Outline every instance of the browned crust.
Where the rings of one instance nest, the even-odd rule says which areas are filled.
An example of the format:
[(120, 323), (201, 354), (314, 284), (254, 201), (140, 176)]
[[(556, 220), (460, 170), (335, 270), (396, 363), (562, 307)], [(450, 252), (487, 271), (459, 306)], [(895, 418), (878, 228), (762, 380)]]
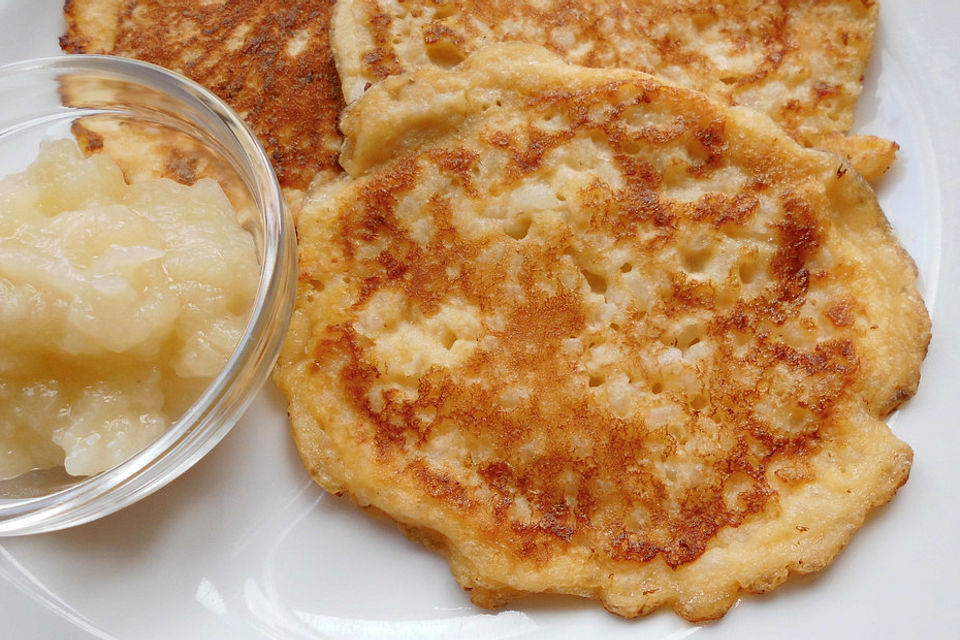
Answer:
[[(535, 381), (532, 395), (562, 407), (562, 415), (545, 415), (536, 403), (505, 412), (498, 408), (500, 388), (466, 387), (440, 370), (419, 379), (416, 401), (387, 401), (384, 408), (374, 411), (369, 400), (379, 373), (365, 361), (364, 351), (350, 327), (330, 327), (314, 349), (314, 366), (322, 371), (347, 358), (340, 378), (353, 406), (372, 427), (377, 450), (392, 465), (408, 455), (410, 446), (431, 436), (416, 415), (436, 415), (432, 423), (454, 422), (473, 437), (498, 442), (497, 462), (476, 468), (494, 497), (493, 505), (478, 503), (455, 478), (412, 461), (404, 470), (425, 493), (466, 513), (494, 510), (489, 534), (521, 558), (545, 561), (586, 529), (603, 531), (598, 551), (615, 560), (646, 562), (660, 556), (672, 569), (697, 559), (720, 528), (736, 526), (777, 498), (765, 474), (783, 456), (802, 466), (802, 458), (819, 451), (820, 434), (814, 429), (786, 439), (776, 426), (757, 419), (753, 411), (785, 369), (806, 381), (801, 392), (792, 391), (789, 401), (825, 420), (857, 379), (859, 360), (850, 337), (826, 342), (808, 354), (771, 337), (771, 328), (796, 317), (813, 277), (804, 266), (821, 245), (820, 225), (807, 202), (798, 198), (784, 201), (787, 216), (778, 226), (780, 248), (769, 265), (772, 286), (762, 294), (729, 307), (718, 302), (720, 293), (677, 273), (662, 312), (672, 317), (708, 316), (703, 338), (723, 345), (726, 353), (714, 369), (704, 373), (703, 392), (682, 399), (690, 416), (722, 420), (739, 442), (723, 457), (702, 461), (717, 472), (712, 485), (694, 487), (668, 504), (662, 501), (670, 492), (653, 467), (643, 467), (652, 446), (675, 448), (674, 436), (649, 430), (642, 417), (626, 422), (582, 399), (569, 396), (561, 341), (585, 332), (584, 301), (578, 294), (531, 295), (523, 305), (507, 305), (506, 331), (496, 332), (498, 356), (483, 352), (464, 365), (463, 377), (488, 380), (498, 376)], [(357, 192), (357, 208), (340, 224), (341, 249), (348, 258), (373, 238), (389, 239), (375, 263), (357, 264), (357, 273), (366, 273), (356, 305), (362, 305), (379, 291), (399, 289), (424, 314), (436, 313), (438, 301), (456, 298), (484, 310), (498, 306), (497, 272), (478, 264), (480, 255), (491, 245), (464, 240), (450, 220), (451, 203), (438, 196), (423, 209), (437, 230), (437, 243), (421, 250), (394, 217), (392, 206), (418, 180), (416, 165), (401, 162)], [(756, 200), (711, 198), (657, 211), (650, 198), (660, 176), (640, 173), (621, 193), (597, 192), (594, 224), (615, 230), (625, 239), (635, 236), (638, 224), (656, 229), (654, 245), (677, 244), (677, 229), (699, 219), (720, 229), (730, 215), (748, 218), (756, 209)], [(515, 459), (511, 444), (546, 423), (563, 434), (534, 465)], [(559, 143), (538, 138), (527, 143), (503, 143), (515, 159), (516, 179), (539, 168), (541, 157)], [(623, 478), (616, 512), (591, 489), (591, 477), (610, 477), (639, 464), (629, 478)], [(541, 516), (538, 525), (520, 525), (507, 517), (519, 486), (532, 488), (525, 496)], [(611, 86), (564, 97), (565, 109), (588, 112), (591, 104), (610, 100), (620, 87)], [(608, 440), (586, 460), (572, 462), (566, 451), (572, 441), (601, 439)], [(644, 509), (657, 531), (637, 531), (624, 524), (635, 509)], [(568, 507), (562, 476), (572, 470), (578, 479), (577, 508)], [(727, 505), (719, 497), (730, 482), (746, 482), (737, 504)], [(624, 328), (627, 340), (642, 341), (657, 328), (632, 323)], [(744, 356), (735, 355), (736, 336), (756, 336), (757, 344)], [(550, 264), (550, 255), (525, 254), (528, 264)], [(549, 275), (531, 267), (528, 286)], [(454, 280), (444, 274), (451, 263), (460, 267)], [(793, 482), (810, 479), (792, 474)]]
[(328, 29), (333, 0), (301, 0), (295, 3), (252, 0), (228, 0), (224, 3), (200, 4), (190, 0), (68, 0), (63, 7), (68, 29), (60, 42), (64, 51), (71, 53), (105, 53), (135, 58), (173, 69), (210, 89), (233, 107), (251, 126), (271, 158), (282, 187), (304, 191), (319, 172), (339, 172), (337, 155), (340, 139), (336, 122), (344, 101), (329, 46)]

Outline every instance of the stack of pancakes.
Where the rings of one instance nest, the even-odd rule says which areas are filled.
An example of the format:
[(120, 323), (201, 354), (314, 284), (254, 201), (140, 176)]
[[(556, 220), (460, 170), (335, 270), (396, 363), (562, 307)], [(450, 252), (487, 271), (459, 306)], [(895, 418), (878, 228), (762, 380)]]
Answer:
[(288, 396), (294, 437), (310, 474), (325, 488), (395, 520), (408, 535), (447, 555), (456, 578), (480, 606), (494, 606), (535, 591), (598, 597), (609, 610), (631, 617), (668, 605), (690, 621), (722, 616), (741, 591), (771, 590), (793, 573), (825, 567), (874, 507), (889, 500), (908, 476), (912, 450), (893, 435), (882, 419), (915, 392), (930, 330), (912, 261), (900, 247), (859, 169), (875, 177), (891, 162), (896, 145), (875, 137), (847, 136), (876, 24), (876, 4), (857, 1), (718, 2), (352, 0), (281, 3), (232, 0), (211, 2), (67, 1), (66, 51), (124, 54), (164, 64), (208, 85), (247, 118), (269, 151), (296, 213), (300, 253), (299, 301), (275, 378)]

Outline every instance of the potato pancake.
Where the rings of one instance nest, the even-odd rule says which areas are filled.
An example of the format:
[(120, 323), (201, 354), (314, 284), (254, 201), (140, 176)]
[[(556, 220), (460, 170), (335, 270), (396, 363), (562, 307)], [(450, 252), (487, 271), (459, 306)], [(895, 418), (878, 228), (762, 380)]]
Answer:
[(867, 179), (877, 179), (893, 163), (898, 145), (875, 136), (845, 136), (854, 124), (854, 110), (872, 48), (877, 21), (877, 3), (858, 0), (680, 0), (540, 0), (524, 2), (513, 0), (340, 0), (334, 11), (332, 44), (347, 101), (357, 98), (367, 86), (388, 76), (425, 65), (448, 68), (482, 46), (499, 41), (524, 41), (548, 47), (567, 61), (591, 67), (624, 67), (640, 70), (701, 91), (726, 104), (749, 106), (771, 117), (803, 144), (844, 154)]
[(872, 191), (854, 170), (834, 154), (803, 148), (770, 119), (634, 70), (576, 67), (533, 45), (509, 42), (480, 49), (451, 71), (432, 66), (382, 80), (348, 108), (342, 120), (344, 176), (314, 191), (299, 214), (300, 274), (297, 308), (275, 378), (288, 397), (293, 432), (305, 465), (322, 487), (394, 520), (412, 537), (445, 554), (457, 580), (480, 606), (495, 606), (534, 591), (598, 598), (611, 611), (630, 618), (667, 605), (689, 621), (721, 617), (741, 592), (773, 590), (789, 575), (824, 569), (875, 506), (885, 503), (907, 479), (913, 452), (894, 436), (882, 418), (915, 392), (930, 333), (913, 263), (894, 237)]
[(190, 0), (66, 0), (64, 11), (68, 27), (60, 45), (67, 53), (101, 53), (135, 58), (180, 72), (214, 92), (236, 110), (252, 128), (270, 156), (280, 183), (290, 200), (297, 202), (315, 177), (340, 174), (337, 156), (341, 142), (336, 121), (344, 104), (328, 38), (332, 0), (300, 0), (296, 2), (252, 0), (224, 0), (200, 3)]

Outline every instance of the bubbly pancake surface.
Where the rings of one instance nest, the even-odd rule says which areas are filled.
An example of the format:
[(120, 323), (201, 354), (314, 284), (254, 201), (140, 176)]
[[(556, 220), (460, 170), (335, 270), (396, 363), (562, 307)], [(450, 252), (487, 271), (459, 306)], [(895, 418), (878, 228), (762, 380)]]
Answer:
[(185, 0), (67, 0), (64, 10), (68, 28), (60, 43), (68, 53), (101, 53), (136, 58), (183, 73), (229, 103), (251, 126), (271, 158), (281, 184), (289, 197), (298, 198), (318, 174), (334, 175), (340, 172), (337, 157), (341, 140), (336, 121), (344, 103), (330, 49), (328, 35), (333, 0), (216, 0), (210, 3)]
[(426, 65), (448, 68), (484, 45), (505, 40), (530, 42), (546, 47), (573, 63), (594, 67), (623, 67), (637, 69), (704, 92), (723, 103), (747, 105), (771, 117), (801, 142), (845, 154), (869, 180), (879, 177), (893, 161), (897, 145), (873, 136), (844, 136), (854, 124), (854, 110), (872, 48), (877, 19), (877, 3), (858, 0), (738, 0), (719, 2), (703, 0), (539, 0), (527, 3), (511, 0), (341, 0), (334, 11), (332, 44), (347, 100), (358, 98), (367, 86), (389, 76)]
[(929, 336), (929, 321), (914, 283), (916, 268), (895, 240), (870, 188), (835, 155), (804, 149), (751, 110), (727, 107), (637, 72), (570, 67), (537, 46), (506, 44), (483, 49), (452, 72), (431, 68), (383, 81), (347, 110), (342, 125), (347, 144), (341, 160), (348, 175), (314, 192), (299, 214), (300, 278), (297, 308), (275, 377), (287, 396), (295, 439), (307, 468), (322, 486), (396, 520), (411, 536), (447, 555), (455, 577), (480, 606), (494, 606), (532, 591), (598, 597), (609, 610), (630, 617), (667, 605), (691, 621), (722, 616), (741, 590), (768, 591), (794, 572), (816, 571), (828, 564), (873, 507), (889, 500), (908, 475), (912, 453), (880, 419), (914, 392)]

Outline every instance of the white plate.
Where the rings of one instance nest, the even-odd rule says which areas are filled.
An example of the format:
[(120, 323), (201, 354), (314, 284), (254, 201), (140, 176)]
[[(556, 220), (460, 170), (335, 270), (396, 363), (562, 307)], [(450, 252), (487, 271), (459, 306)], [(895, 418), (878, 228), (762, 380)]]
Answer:
[[(831, 567), (820, 575), (799, 579), (767, 596), (747, 596), (722, 621), (700, 626), (686, 624), (667, 611), (629, 622), (605, 613), (596, 603), (536, 596), (494, 613), (474, 609), (453, 581), (442, 559), (405, 540), (391, 525), (371, 519), (315, 487), (301, 467), (288, 435), (282, 400), (274, 389), (265, 389), (243, 420), (213, 453), (168, 488), (118, 514), (71, 531), (0, 541), (0, 608), (4, 638), (193, 638), (243, 640), (249, 638), (575, 638), (584, 636), (639, 639), (720, 638), (946, 638), (960, 635), (960, 511), (954, 499), (958, 484), (960, 393), (960, 263), (952, 259), (960, 249), (960, 67), (960, 4), (950, 0), (883, 0), (878, 46), (859, 113), (858, 130), (893, 138), (903, 146), (895, 168), (878, 187), (884, 208), (920, 268), (922, 287), (934, 318), (934, 336), (919, 393), (893, 420), (893, 429), (916, 449), (913, 475), (892, 503), (875, 514)], [(56, 39), (63, 29), (60, 0), (0, 0), (0, 63), (59, 52)]]

